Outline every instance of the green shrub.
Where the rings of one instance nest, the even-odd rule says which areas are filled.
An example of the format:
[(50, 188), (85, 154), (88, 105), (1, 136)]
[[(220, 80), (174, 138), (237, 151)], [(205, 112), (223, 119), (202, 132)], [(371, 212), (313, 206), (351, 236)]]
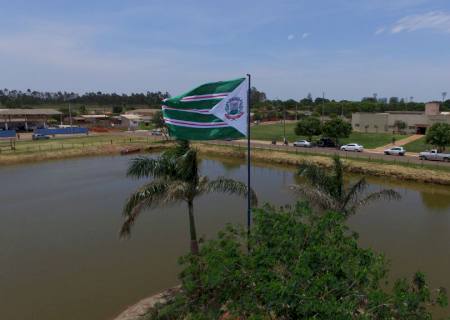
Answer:
[(267, 206), (256, 211), (248, 252), (246, 233), (237, 227), (228, 226), (215, 239), (202, 244), (199, 256), (190, 254), (180, 259), (184, 269), (181, 274), (182, 288), (176, 308), (172, 308), (172, 313), (186, 319), (218, 319), (226, 310), (231, 316), (249, 319), (430, 319), (429, 305), (445, 306), (447, 300), (444, 288), (432, 293), (426, 284), (424, 275), (417, 272), (411, 284), (403, 279), (396, 282), (391, 293), (381, 288), (387, 274), (386, 262), (383, 256), (371, 250), (359, 247), (356, 234), (350, 231), (344, 223), (342, 215), (330, 212), (323, 215), (314, 214), (306, 204), (298, 204), (293, 208), (277, 209)]

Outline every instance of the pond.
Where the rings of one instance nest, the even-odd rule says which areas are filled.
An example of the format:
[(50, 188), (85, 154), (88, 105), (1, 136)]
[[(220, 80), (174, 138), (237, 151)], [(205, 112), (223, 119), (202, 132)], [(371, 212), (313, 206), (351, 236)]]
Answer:
[[(141, 215), (132, 231), (131, 240), (120, 240), (117, 234), (122, 221), (121, 212), (126, 197), (144, 182), (126, 178), (125, 173), (130, 157), (115, 156), (77, 159), (4, 167), (0, 168), (0, 180), (2, 185), (0, 196), (0, 318), (12, 320), (26, 319), (43, 320), (86, 320), (111, 319), (127, 306), (163, 289), (177, 284), (178, 258), (189, 250), (188, 220), (185, 205), (177, 205), (159, 208)], [(401, 192), (403, 199), (398, 202), (378, 202), (367, 207), (349, 220), (350, 227), (360, 233), (360, 243), (384, 253), (391, 260), (391, 277), (411, 276), (415, 270), (425, 271), (432, 285), (450, 287), (450, 187), (399, 182), (390, 180), (369, 179), (371, 191), (389, 187)], [(228, 222), (246, 224), (246, 200), (235, 197), (216, 194), (200, 198), (195, 204), (198, 234), (209, 239)], [(296, 182), (293, 169), (255, 164), (252, 168), (253, 185), (262, 203), (269, 202), (278, 205), (294, 203), (298, 197), (288, 187)], [(212, 177), (222, 175), (246, 181), (246, 165), (238, 161), (222, 161), (210, 159), (201, 161), (202, 173)]]

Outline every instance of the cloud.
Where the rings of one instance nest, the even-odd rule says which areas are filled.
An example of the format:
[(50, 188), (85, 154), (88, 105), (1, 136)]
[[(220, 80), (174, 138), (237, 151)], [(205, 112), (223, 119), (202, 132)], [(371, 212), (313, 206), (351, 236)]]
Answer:
[(303, 38), (301, 39), (305, 39), (309, 37), (310, 35), (310, 33), (305, 33), (307, 32), (303, 33), (301, 37)]
[(293, 40), (295, 37), (295, 35), (293, 34), (289, 34), (287, 38), (289, 41)]
[(425, 29), (441, 32), (450, 33), (450, 13), (439, 11), (433, 11), (426, 13), (422, 14), (410, 15), (398, 20), (392, 27), (390, 32), (394, 34), (402, 32), (411, 32), (421, 30), (427, 30)]
[(381, 27), (379, 28), (375, 31), (374, 35), (379, 35), (383, 33), (385, 33), (383, 32), (387, 29), (385, 27)]

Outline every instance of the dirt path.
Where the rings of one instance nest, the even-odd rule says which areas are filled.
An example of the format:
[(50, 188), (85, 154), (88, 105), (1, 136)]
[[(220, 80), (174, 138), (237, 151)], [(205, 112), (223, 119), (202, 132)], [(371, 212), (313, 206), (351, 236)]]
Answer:
[(418, 140), (425, 136), (416, 134), (400, 140), (397, 140), (394, 145), (391, 143), (374, 149), (370, 149), (370, 151), (377, 152), (382, 152), (386, 149), (396, 146), (402, 146), (414, 141)]

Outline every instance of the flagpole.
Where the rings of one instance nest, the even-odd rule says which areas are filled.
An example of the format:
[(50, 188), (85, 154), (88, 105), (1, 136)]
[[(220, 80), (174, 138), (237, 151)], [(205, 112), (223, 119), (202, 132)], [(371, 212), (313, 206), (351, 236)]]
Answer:
[(251, 140), (250, 127), (250, 123), (251, 117), (250, 113), (251, 107), (251, 75), (247, 73), (248, 81), (247, 104), (247, 188), (248, 192), (247, 197), (247, 235), (249, 240), (251, 225), (251, 191), (250, 193), (251, 187), (251, 172), (250, 168), (251, 162), (250, 164), (251, 158), (250, 153), (251, 147), (250, 138)]

